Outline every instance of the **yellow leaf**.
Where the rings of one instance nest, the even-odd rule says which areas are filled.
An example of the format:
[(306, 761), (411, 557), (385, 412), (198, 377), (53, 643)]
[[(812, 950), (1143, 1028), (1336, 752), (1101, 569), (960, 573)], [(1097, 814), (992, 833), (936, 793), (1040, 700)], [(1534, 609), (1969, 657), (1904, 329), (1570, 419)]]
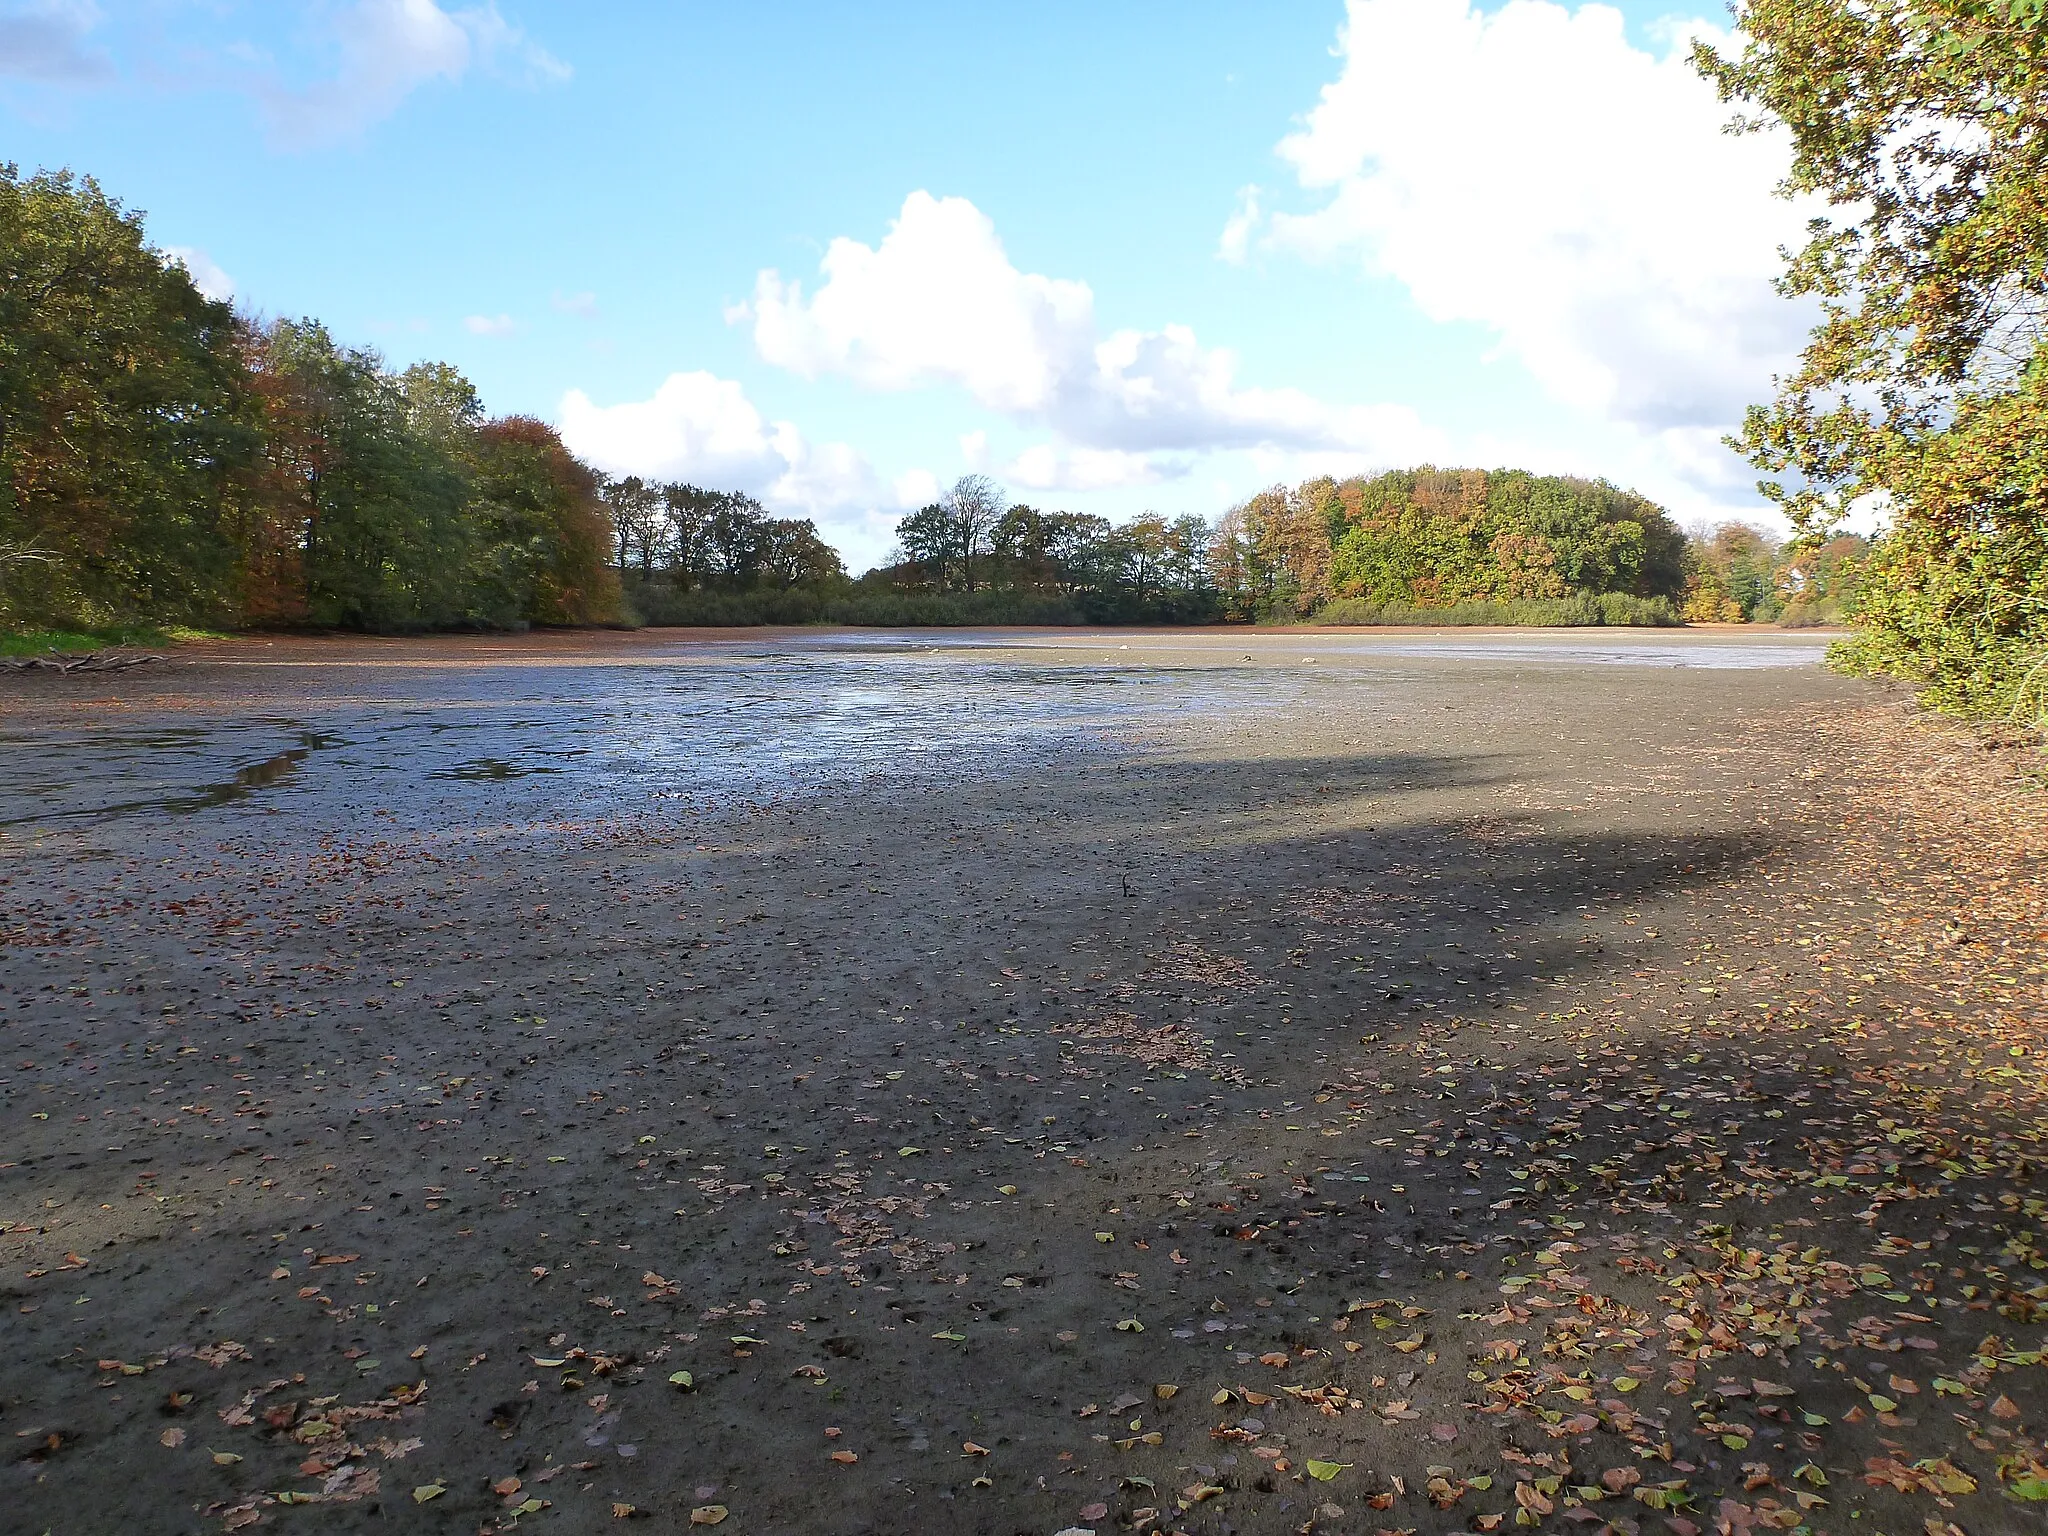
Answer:
[(416, 1503), (423, 1504), (446, 1493), (446, 1485), (436, 1482), (415, 1487), (412, 1495)]

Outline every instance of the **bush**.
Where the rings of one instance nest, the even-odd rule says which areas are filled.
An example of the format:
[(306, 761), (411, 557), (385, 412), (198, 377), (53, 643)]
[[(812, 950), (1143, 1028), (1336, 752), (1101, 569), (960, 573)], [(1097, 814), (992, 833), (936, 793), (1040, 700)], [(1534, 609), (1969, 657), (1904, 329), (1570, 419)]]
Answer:
[(737, 627), (820, 624), (892, 628), (1003, 625), (1078, 625), (1094, 621), (1070, 597), (993, 591), (969, 593), (921, 592), (839, 586), (729, 591), (712, 588), (678, 591), (659, 581), (632, 581), (628, 592), (633, 608), (650, 627)]
[(1668, 597), (1643, 598), (1621, 592), (1570, 597), (1468, 602), (1436, 608), (1375, 604), (1360, 598), (1337, 599), (1322, 606), (1311, 616), (1310, 623), (1335, 625), (1378, 626), (1621, 627), (1671, 627), (1682, 622)]

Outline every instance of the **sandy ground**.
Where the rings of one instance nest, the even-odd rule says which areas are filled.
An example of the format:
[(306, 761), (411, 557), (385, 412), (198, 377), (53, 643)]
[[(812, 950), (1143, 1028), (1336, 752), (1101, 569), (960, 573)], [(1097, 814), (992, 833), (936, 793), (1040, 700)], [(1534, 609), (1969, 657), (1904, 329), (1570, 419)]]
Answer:
[(0, 1416), (6, 1532), (593, 1531), (620, 1519), (758, 1532), (1847, 1531), (2038, 1531), (2048, 1491), (2042, 1164), (2043, 810), (2013, 761), (1817, 667), (1810, 635), (1236, 634), (1215, 631), (848, 637), (764, 633), (218, 643), (153, 674), (8, 680), (0, 697)]

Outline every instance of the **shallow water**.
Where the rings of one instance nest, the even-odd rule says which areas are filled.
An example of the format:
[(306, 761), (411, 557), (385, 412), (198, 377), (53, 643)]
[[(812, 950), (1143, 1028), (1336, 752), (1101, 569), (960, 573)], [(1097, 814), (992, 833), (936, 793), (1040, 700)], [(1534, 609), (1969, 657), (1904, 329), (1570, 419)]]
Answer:
[(1115, 735), (1194, 717), (1351, 708), (1424, 670), (1513, 674), (1529, 667), (1652, 666), (1722, 670), (1816, 665), (1818, 645), (1648, 638), (1630, 634), (1501, 636), (1152, 635), (959, 631), (936, 634), (834, 634), (723, 642), (681, 641), (629, 656), (346, 667), (262, 666), (264, 708), (244, 689), (187, 702), (169, 718), (140, 725), (132, 708), (101, 723), (0, 726), (0, 838), (139, 815), (175, 820), (286, 813), (329, 826), (380, 812), (410, 827), (578, 819), (682, 800), (742, 800), (860, 781), (898, 782), (1001, 772), (1025, 762), (1112, 749)]

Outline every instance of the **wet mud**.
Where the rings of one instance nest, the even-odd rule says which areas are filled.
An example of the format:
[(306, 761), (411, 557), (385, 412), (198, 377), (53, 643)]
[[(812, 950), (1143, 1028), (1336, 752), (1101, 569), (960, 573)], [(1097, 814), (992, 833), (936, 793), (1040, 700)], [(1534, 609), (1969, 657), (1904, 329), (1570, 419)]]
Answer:
[(231, 642), (132, 675), (9, 679), (0, 698), (0, 1231), (2, 1527), (27, 1531), (674, 1529), (873, 1532), (1885, 1529), (2027, 1530), (2047, 1408), (2033, 1280), (2041, 1077), (2019, 1045), (2041, 1009), (2038, 812), (1964, 746), (1912, 724), (1898, 700), (1825, 673), (1804, 635), (1288, 635), (1204, 631)]

